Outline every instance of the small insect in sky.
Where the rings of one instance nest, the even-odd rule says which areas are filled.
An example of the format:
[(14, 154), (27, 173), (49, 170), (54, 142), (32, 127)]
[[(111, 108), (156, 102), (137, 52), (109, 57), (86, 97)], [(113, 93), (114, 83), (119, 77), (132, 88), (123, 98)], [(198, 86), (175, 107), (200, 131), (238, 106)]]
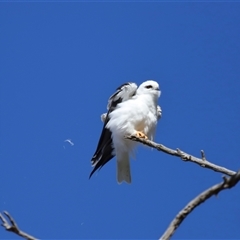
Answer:
[(70, 140), (72, 139), (67, 139), (63, 142), (67, 142), (72, 146), (75, 144)]

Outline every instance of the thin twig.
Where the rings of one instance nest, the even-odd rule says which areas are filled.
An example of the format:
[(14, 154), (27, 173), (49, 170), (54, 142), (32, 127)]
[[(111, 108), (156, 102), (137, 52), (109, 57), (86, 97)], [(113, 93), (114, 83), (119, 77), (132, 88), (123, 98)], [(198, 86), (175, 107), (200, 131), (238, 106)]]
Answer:
[(160, 240), (167, 240), (171, 237), (182, 222), (187, 216), (189, 214), (198, 206), (205, 201), (214, 195), (216, 195), (221, 191), (225, 189), (229, 189), (235, 186), (240, 180), (240, 169), (236, 174), (228, 178), (227, 177), (223, 177), (223, 182), (220, 183), (215, 185), (208, 189), (203, 192), (191, 201), (181, 210), (170, 224), (166, 231), (165, 232), (160, 238)]
[(207, 161), (206, 160), (205, 154), (203, 150), (201, 150), (201, 156), (203, 161)]
[(8, 219), (9, 219), (10, 223), (7, 221), (5, 217), (1, 214), (0, 213), (0, 218), (2, 222), (2, 224), (1, 224), (6, 230), (14, 233), (28, 240), (36, 240), (38, 239), (20, 230), (17, 225), (15, 221), (7, 211), (2, 212), (5, 214)]
[(167, 147), (161, 144), (156, 143), (152, 141), (141, 138), (139, 138), (135, 136), (126, 136), (126, 138), (135, 141), (140, 142), (144, 144), (154, 148), (158, 150), (174, 156), (180, 157), (181, 159), (185, 161), (189, 161), (197, 164), (201, 166), (202, 167), (206, 168), (219, 172), (223, 173), (229, 176), (232, 176), (237, 173), (233, 171), (228, 169), (214, 164), (206, 160), (205, 155), (203, 151), (201, 152), (202, 158), (198, 158), (187, 153), (182, 151), (179, 149), (174, 150)]

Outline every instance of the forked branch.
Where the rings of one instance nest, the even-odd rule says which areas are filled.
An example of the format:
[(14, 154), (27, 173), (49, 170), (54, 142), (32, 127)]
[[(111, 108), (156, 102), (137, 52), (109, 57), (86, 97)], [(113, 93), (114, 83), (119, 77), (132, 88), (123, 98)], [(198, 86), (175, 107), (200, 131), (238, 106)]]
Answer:
[(17, 225), (15, 221), (8, 212), (4, 211), (5, 216), (7, 217), (10, 222), (10, 224), (7, 220), (2, 214), (0, 214), (0, 218), (2, 222), (2, 224), (1, 224), (7, 231), (12, 232), (18, 235), (19, 236), (24, 238), (28, 240), (36, 240), (38, 239), (20, 230)]

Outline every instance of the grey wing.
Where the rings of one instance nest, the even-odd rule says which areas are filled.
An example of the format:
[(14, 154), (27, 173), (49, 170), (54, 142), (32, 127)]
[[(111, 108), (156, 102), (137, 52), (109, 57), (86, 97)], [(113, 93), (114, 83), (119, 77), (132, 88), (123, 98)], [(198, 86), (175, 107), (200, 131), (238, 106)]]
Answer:
[[(115, 93), (111, 95), (108, 101), (107, 110), (111, 112), (116, 108), (118, 104), (127, 100), (131, 98), (136, 94), (137, 86), (135, 83), (131, 82), (126, 82), (128, 83), (123, 84), (117, 88)], [(108, 113), (103, 113), (101, 116), (102, 123), (103, 122), (105, 122), (106, 118)]]
[(94, 168), (90, 174), (89, 178), (92, 178), (91, 177), (96, 170), (100, 169), (109, 161), (115, 156), (114, 148), (111, 135), (111, 132), (106, 126), (109, 120), (109, 114), (116, 108), (118, 104), (129, 99), (136, 94), (137, 86), (135, 83), (129, 82), (124, 84), (117, 88), (115, 93), (114, 94), (110, 96), (107, 107), (108, 111), (107, 113), (102, 115), (101, 117), (104, 123), (104, 124), (100, 138), (97, 147), (96, 151), (91, 160), (92, 165)]
[(107, 109), (111, 111), (113, 111), (119, 103), (123, 102), (129, 99), (136, 94), (137, 86), (136, 84), (131, 82), (128, 82), (121, 85), (121, 86), (117, 88), (115, 93), (112, 95), (110, 97), (108, 101)]

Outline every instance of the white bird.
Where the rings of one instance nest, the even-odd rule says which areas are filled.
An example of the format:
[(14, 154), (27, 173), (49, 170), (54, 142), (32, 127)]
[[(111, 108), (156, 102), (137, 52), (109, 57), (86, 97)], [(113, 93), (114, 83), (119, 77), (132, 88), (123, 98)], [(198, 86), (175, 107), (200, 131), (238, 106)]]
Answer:
[(105, 116), (104, 113), (101, 117), (104, 122), (104, 126), (98, 145), (97, 149), (92, 159), (92, 163), (94, 168), (89, 177), (99, 168), (99, 169), (116, 155), (117, 161), (117, 179), (118, 183), (122, 183), (124, 181), (131, 183), (130, 163), (129, 158), (137, 143), (125, 138), (128, 135), (135, 135), (139, 137), (153, 139), (154, 134), (157, 122), (161, 115), (161, 109), (157, 104), (160, 93), (159, 86), (157, 82), (150, 80), (141, 84), (136, 92), (136, 84), (132, 83), (123, 84), (110, 98), (108, 104), (108, 112)]

